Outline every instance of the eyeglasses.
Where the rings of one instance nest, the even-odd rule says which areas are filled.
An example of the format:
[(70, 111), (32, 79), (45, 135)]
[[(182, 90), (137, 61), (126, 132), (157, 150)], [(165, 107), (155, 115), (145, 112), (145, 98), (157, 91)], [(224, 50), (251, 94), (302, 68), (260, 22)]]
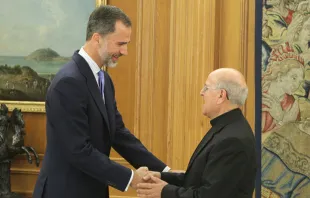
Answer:
[(218, 88), (213, 88), (209, 87), (206, 85), (204, 85), (204, 86), (201, 91), (201, 92), (205, 93), (207, 90), (211, 89), (216, 90)]
[(225, 89), (219, 88), (215, 88), (209, 87), (206, 85), (205, 84), (201, 91), (203, 93), (204, 93), (208, 90), (210, 89), (217, 90), (225, 90), (226, 94), (227, 101), (228, 99), (229, 101), (228, 93)]

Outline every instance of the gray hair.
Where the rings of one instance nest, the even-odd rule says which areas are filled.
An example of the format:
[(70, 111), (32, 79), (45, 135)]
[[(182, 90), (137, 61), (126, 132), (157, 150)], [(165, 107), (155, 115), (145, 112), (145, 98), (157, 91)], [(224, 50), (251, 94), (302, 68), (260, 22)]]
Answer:
[(101, 6), (97, 8), (91, 13), (87, 26), (86, 39), (88, 42), (94, 33), (98, 33), (103, 36), (105, 36), (110, 33), (112, 33), (115, 31), (115, 27), (116, 21), (120, 21), (127, 27), (131, 27), (131, 21), (129, 17), (120, 9), (114, 6), (106, 5), (105, 6)]
[(217, 84), (216, 88), (218, 89), (222, 89), (226, 90), (229, 100), (232, 104), (241, 105), (239, 106), (244, 105), (248, 95), (248, 88), (246, 85), (245, 87), (234, 81), (228, 80), (220, 80)]

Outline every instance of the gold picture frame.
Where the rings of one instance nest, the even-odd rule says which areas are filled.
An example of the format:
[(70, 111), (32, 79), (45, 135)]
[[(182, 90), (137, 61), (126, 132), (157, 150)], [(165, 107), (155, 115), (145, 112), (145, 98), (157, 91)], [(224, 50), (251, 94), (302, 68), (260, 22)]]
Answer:
[[(42, 113), (45, 113), (45, 102), (27, 101), (16, 101), (4, 100), (0, 100), (0, 103), (6, 104), (9, 109), (9, 111), (11, 111), (15, 108), (19, 108), (20, 109), (24, 112)], [(101, 5), (107, 5), (107, 0), (95, 0), (95, 7), (97, 7)]]

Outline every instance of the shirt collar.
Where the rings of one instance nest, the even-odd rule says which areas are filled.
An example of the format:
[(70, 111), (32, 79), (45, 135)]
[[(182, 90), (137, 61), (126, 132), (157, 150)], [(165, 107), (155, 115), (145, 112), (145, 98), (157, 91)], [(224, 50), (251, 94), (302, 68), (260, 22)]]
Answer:
[(96, 78), (98, 75), (99, 70), (100, 72), (100, 68), (94, 60), (87, 54), (83, 48), (82, 46), (78, 53), (79, 54), (85, 59), (93, 73)]
[(217, 117), (211, 120), (210, 122), (212, 126), (212, 127), (217, 126), (224, 126), (233, 122), (243, 116), (241, 109), (237, 108), (236, 108)]

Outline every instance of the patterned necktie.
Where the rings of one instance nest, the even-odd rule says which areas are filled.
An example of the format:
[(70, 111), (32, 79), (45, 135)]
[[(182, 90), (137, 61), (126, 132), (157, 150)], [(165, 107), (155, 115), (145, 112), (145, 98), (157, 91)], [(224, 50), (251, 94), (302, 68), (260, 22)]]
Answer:
[(99, 78), (98, 81), (100, 92), (104, 100), (104, 83), (105, 85), (104, 76), (104, 71), (100, 70), (98, 73)]

